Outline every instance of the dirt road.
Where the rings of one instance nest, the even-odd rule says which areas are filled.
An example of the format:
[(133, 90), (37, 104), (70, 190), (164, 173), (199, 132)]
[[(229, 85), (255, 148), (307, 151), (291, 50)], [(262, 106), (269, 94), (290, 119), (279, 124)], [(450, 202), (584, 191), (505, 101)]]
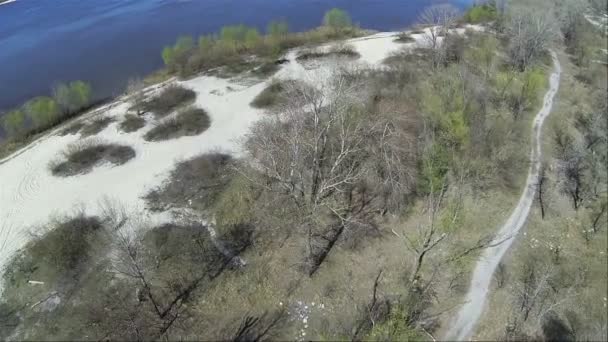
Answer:
[(485, 250), (476, 264), (469, 290), (466, 296), (465, 303), (460, 310), (444, 338), (448, 340), (466, 340), (470, 338), (479, 319), (484, 309), (484, 305), (495, 269), (513, 242), (515, 237), (525, 223), (534, 200), (541, 159), (541, 135), (543, 122), (550, 113), (554, 99), (559, 87), (561, 72), (561, 66), (554, 51), (551, 53), (554, 65), (554, 69), (550, 77), (550, 87), (544, 98), (543, 106), (534, 119), (532, 138), (532, 147), (530, 155), (530, 167), (524, 191), (516, 207), (506, 222), (497, 233), (491, 247)]

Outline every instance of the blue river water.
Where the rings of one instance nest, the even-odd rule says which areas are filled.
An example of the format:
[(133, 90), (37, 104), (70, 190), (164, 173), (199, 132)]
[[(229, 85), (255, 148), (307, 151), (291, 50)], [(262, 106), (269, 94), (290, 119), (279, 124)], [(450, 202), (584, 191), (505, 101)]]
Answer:
[(224, 25), (241, 23), (264, 29), (269, 21), (276, 19), (287, 19), (291, 30), (305, 30), (318, 26), (322, 20), (323, 13), (334, 6), (349, 11), (355, 23), (365, 28), (380, 30), (396, 30), (414, 23), (421, 10), (434, 4), (449, 2), (460, 8), (467, 6), (472, 0), (16, 0), (0, 6), (0, 112), (11, 108), (34, 96), (49, 94), (52, 86), (58, 82), (80, 79), (90, 82), (97, 98), (115, 95), (121, 91), (129, 78), (147, 75), (162, 66), (160, 53), (163, 46), (173, 43), (178, 35), (186, 34), (195, 35), (214, 32)]

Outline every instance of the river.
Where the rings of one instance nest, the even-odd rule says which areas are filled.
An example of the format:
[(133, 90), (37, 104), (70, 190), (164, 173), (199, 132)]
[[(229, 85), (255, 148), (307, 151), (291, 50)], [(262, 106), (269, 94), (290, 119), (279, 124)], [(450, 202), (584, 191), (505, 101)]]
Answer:
[(462, 9), (472, 0), (183, 0), (16, 0), (0, 6), (0, 112), (14, 107), (35, 96), (49, 94), (53, 85), (59, 82), (80, 79), (91, 83), (97, 98), (115, 95), (121, 91), (129, 78), (146, 75), (163, 66), (160, 53), (163, 46), (173, 43), (178, 35), (184, 34), (197, 35), (214, 32), (224, 25), (240, 23), (258, 27), (262, 31), (268, 22), (274, 19), (287, 19), (291, 30), (306, 30), (320, 25), (324, 11), (334, 7), (345, 9), (351, 14), (354, 22), (365, 28), (380, 30), (396, 30), (414, 23), (421, 10), (433, 4), (449, 2)]

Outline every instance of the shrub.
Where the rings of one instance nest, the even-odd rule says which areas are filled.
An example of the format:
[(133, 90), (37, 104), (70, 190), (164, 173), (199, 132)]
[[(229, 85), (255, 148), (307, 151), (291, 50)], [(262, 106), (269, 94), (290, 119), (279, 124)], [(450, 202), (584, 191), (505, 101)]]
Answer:
[(209, 128), (210, 124), (210, 119), (208, 113), (204, 110), (199, 108), (191, 107), (185, 109), (178, 113), (176, 117), (165, 120), (154, 127), (144, 135), (144, 139), (148, 141), (159, 141), (177, 138), (183, 136), (192, 136), (200, 134)]
[(323, 23), (326, 26), (336, 30), (340, 30), (346, 28), (351, 27), (352, 25), (351, 19), (348, 13), (338, 8), (334, 8), (326, 12), (324, 16)]
[(51, 286), (57, 281), (74, 277), (81, 273), (90, 260), (94, 250), (99, 247), (98, 241), (101, 237), (102, 224), (99, 218), (86, 216), (81, 213), (73, 217), (64, 218), (50, 223), (45, 234), (28, 243), (22, 251), (14, 257), (4, 276), (7, 286), (19, 286), (21, 282), (31, 279), (33, 274), (37, 274)]
[(183, 36), (178, 38), (177, 42), (172, 46), (168, 46), (163, 49), (162, 56), (164, 62), (166, 66), (172, 67), (182, 58), (193, 49), (194, 45), (193, 37), (188, 36)]
[(95, 166), (104, 162), (108, 162), (115, 165), (121, 165), (135, 157), (135, 152), (132, 147), (115, 144), (109, 144), (96, 140), (85, 140), (74, 143), (68, 146), (66, 150), (62, 152), (62, 160), (51, 162), (50, 167), (51, 171), (54, 176), (60, 176), (64, 177), (87, 173), (91, 171)]
[(200, 155), (191, 159), (178, 163), (163, 186), (150, 192), (145, 198), (148, 205), (152, 210), (163, 210), (168, 207), (189, 207), (201, 211), (205, 211), (215, 204), (218, 197), (226, 188), (232, 177), (232, 173), (231, 165), (232, 159), (229, 155), (218, 153), (210, 153)]
[(287, 22), (283, 20), (278, 20), (280, 21), (272, 21), (268, 24), (267, 29), (266, 31), (268, 35), (273, 38), (279, 38), (284, 36), (288, 34), (289, 32), (289, 27)]
[(59, 113), (59, 108), (56, 102), (52, 98), (46, 97), (38, 97), (28, 102), (25, 106), (25, 110), (28, 116), (32, 122), (35, 128), (42, 128), (47, 127), (51, 125), (57, 121)]
[(61, 131), (60, 135), (64, 136), (67, 135), (71, 135), (76, 134), (85, 126), (84, 122), (80, 121), (77, 121)]
[(143, 103), (144, 111), (148, 112), (152, 112), (158, 117), (165, 116), (177, 108), (191, 102), (196, 98), (196, 94), (193, 90), (177, 85), (171, 85), (166, 88), (157, 96)]
[(111, 123), (115, 121), (115, 118), (104, 116), (96, 119), (89, 123), (84, 125), (80, 130), (81, 135), (84, 137), (95, 135), (104, 130)]
[(53, 97), (64, 113), (69, 113), (74, 112), (90, 104), (92, 91), (91, 87), (88, 83), (81, 81), (75, 81), (68, 84), (61, 83), (53, 89)]
[(491, 5), (487, 4), (481, 4), (483, 5), (474, 6), (467, 11), (464, 16), (465, 21), (473, 24), (492, 21), (497, 19), (498, 15), (495, 7)]
[(276, 105), (283, 91), (285, 90), (284, 81), (279, 81), (275, 79), (271, 81), (271, 82), (261, 93), (257, 95), (251, 103), (251, 106), (258, 108), (267, 108)]
[(415, 40), (409, 33), (405, 32), (400, 32), (402, 33), (399, 33), (397, 38), (393, 41), (400, 43), (412, 43), (416, 42), (416, 38)]
[[(242, 25), (224, 26), (218, 34), (201, 36), (198, 41), (198, 47), (194, 48), (190, 42), (191, 38), (182, 38), (173, 46), (165, 47), (162, 54), (168, 71), (186, 77), (202, 71), (209, 71), (219, 67), (223, 69), (220, 74), (225, 75), (235, 66), (241, 73), (246, 68), (250, 69), (260, 64), (267, 62), (269, 58), (276, 58), (285, 50), (299, 46), (322, 43), (332, 40), (353, 37), (361, 35), (361, 31), (352, 26), (348, 14), (339, 10), (333, 10), (326, 14), (326, 19), (327, 26), (320, 27), (307, 32), (289, 33), (287, 23), (283, 21), (273, 21), (268, 26), (266, 36), (262, 36), (255, 28)], [(243, 58), (248, 54), (252, 54), (259, 58), (256, 62)], [(235, 75), (232, 71), (229, 76)]]
[(142, 128), (146, 125), (146, 122), (144, 118), (140, 116), (132, 114), (129, 114), (125, 115), (124, 120), (120, 123), (119, 127), (123, 132), (127, 133), (131, 133), (137, 131)]
[(14, 110), (9, 112), (2, 117), (2, 127), (6, 133), (10, 136), (16, 136), (20, 135), (24, 133), (26, 128), (25, 125), (25, 113), (21, 110)]
[(251, 72), (253, 75), (262, 78), (266, 78), (271, 76), (275, 74), (280, 68), (278, 63), (274, 61), (272, 62), (267, 62), (256, 68)]
[(360, 57), (360, 54), (350, 45), (342, 44), (338, 44), (333, 46), (327, 51), (313, 50), (309, 50), (301, 52), (296, 59), (300, 63), (316, 59), (332, 57), (342, 57), (352, 59), (356, 59)]

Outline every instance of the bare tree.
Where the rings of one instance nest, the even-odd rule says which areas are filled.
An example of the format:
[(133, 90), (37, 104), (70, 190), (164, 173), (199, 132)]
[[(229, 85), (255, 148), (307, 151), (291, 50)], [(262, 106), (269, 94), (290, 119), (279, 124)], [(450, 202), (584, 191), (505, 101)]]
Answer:
[(145, 87), (144, 83), (138, 78), (133, 78), (128, 81), (127, 88), (127, 93), (130, 97), (131, 109), (134, 109), (138, 115), (144, 114), (143, 107), (145, 100), (145, 95), (144, 91)]
[(578, 31), (582, 22), (585, 20), (584, 17), (586, 6), (585, 1), (571, 0), (561, 0), (556, 2), (556, 10), (560, 28), (567, 46), (569, 46), (571, 42), (578, 38)]
[(545, 205), (544, 198), (546, 191), (547, 176), (546, 175), (546, 166), (544, 163), (540, 166), (538, 179), (536, 188), (537, 198), (541, 211), (541, 219), (544, 219), (545, 215)]
[[(308, 234), (307, 254), (310, 266), (309, 273), (313, 273), (348, 225), (360, 222), (369, 200), (365, 189), (358, 187), (364, 172), (363, 162), (365, 158), (364, 144), (369, 131), (363, 118), (351, 105), (360, 101), (354, 96), (360, 84), (349, 82), (345, 77), (337, 76), (327, 83), (319, 85), (320, 90), (300, 83), (294, 83), (287, 86), (288, 101), (276, 118), (264, 121), (254, 127), (245, 144), (253, 163), (269, 182), (256, 181), (254, 176), (249, 178), (267, 190), (285, 194), (300, 208), (304, 220), (299, 227)], [(333, 223), (328, 226), (319, 222), (328, 215)], [(324, 226), (319, 232), (319, 225)]]
[(521, 71), (523, 71), (534, 62), (536, 62), (543, 52), (548, 48), (550, 43), (557, 37), (559, 30), (553, 17), (551, 11), (543, 10), (539, 9), (535, 10), (527, 8), (525, 9), (519, 9), (513, 13), (507, 27), (507, 33), (510, 38), (508, 53), (512, 64)]
[(447, 4), (437, 5), (426, 8), (421, 14), (418, 21), (423, 25), (427, 26), (424, 37), (428, 46), (431, 50), (433, 58), (433, 64), (435, 67), (439, 65), (444, 61), (446, 53), (446, 45), (444, 40), (448, 37), (450, 29), (454, 24), (458, 15), (458, 10), (454, 7)]
[(583, 184), (585, 167), (583, 157), (576, 152), (565, 160), (561, 161), (561, 171), (563, 175), (562, 185), (562, 189), (572, 200), (573, 206), (575, 210), (578, 210), (583, 199), (584, 189), (584, 182)]
[[(144, 243), (143, 239), (138, 233), (138, 228), (133, 226), (146, 223), (128, 221), (109, 232), (115, 246), (111, 271), (125, 281), (124, 286), (133, 285), (133, 295), (116, 298), (108, 298), (108, 306), (112, 306), (116, 319), (109, 321), (115, 326), (109, 327), (111, 336), (141, 339), (154, 339), (166, 337), (178, 322), (185, 319), (190, 315), (186, 304), (194, 293), (203, 289), (229, 266), (231, 259), (225, 257), (213, 246), (204, 227), (178, 227), (168, 233), (171, 238), (181, 240), (182, 251), (176, 254), (158, 247), (152, 249)], [(172, 262), (179, 264), (180, 271), (176, 272)], [(122, 329), (118, 331), (111, 330), (121, 323)], [(162, 227), (167, 231), (171, 227)]]

